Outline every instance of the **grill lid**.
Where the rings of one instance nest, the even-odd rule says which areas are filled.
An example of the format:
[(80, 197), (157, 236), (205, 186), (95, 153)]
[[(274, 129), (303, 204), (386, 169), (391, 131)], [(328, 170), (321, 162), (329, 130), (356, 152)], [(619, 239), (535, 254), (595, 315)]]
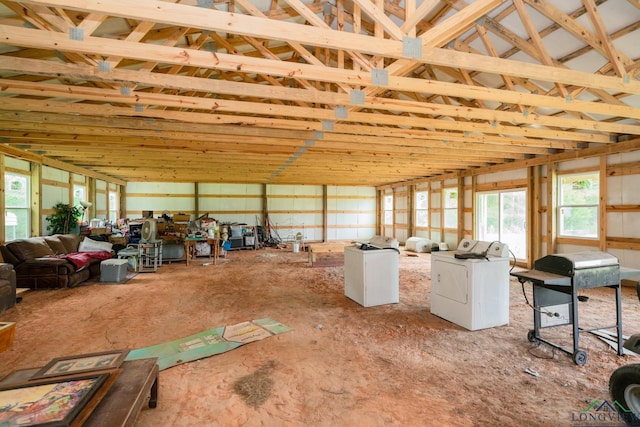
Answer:
[(580, 270), (594, 268), (610, 266), (619, 266), (619, 262), (618, 258), (606, 252), (594, 251), (586, 251), (574, 253), (548, 255), (539, 259), (534, 262), (534, 267), (536, 270), (569, 276), (573, 276), (576, 270)]

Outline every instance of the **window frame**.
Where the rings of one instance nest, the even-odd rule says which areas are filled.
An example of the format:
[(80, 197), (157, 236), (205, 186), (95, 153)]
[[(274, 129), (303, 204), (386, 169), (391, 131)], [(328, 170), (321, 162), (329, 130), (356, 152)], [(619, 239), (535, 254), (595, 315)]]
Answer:
[[(451, 230), (457, 230), (458, 226), (458, 219), (459, 199), (460, 195), (457, 187), (448, 187), (442, 189), (442, 208), (443, 212), (442, 227), (444, 231), (446, 229)], [(455, 207), (448, 206), (447, 200), (452, 198), (448, 195), (452, 193), (456, 193), (455, 202)], [(453, 216), (455, 219), (455, 224), (452, 225), (447, 223), (447, 220)]]
[[(393, 226), (393, 210), (394, 198), (393, 194), (385, 194), (383, 197), (383, 226)], [(388, 218), (390, 222), (387, 222)]]
[[(118, 200), (118, 190), (109, 190), (107, 195), (108, 199), (108, 220), (115, 224), (118, 218), (119, 207)], [(112, 196), (113, 198), (113, 204), (112, 201)]]
[[(80, 202), (83, 201), (87, 201), (87, 191), (86, 184), (79, 184), (75, 183), (77, 184), (73, 184), (73, 206), (80, 206)], [(82, 193), (82, 197), (77, 196), (77, 192), (81, 192)]]
[[(480, 240), (489, 241), (497, 240), (507, 244), (518, 261), (525, 261), (528, 257), (529, 236), (528, 229), (528, 193), (529, 189), (525, 187), (514, 188), (499, 190), (477, 191), (475, 195), (475, 222), (474, 227), (475, 233), (475, 237)], [(505, 219), (504, 198), (511, 193), (524, 193), (524, 207), (522, 211), (524, 224), (524, 229), (522, 233), (525, 237), (523, 244), (517, 244), (518, 240), (514, 238), (508, 238), (509, 234), (506, 232)], [(484, 229), (480, 222), (487, 219), (487, 210), (482, 208), (484, 204), (481, 199), (490, 196), (497, 196), (497, 218), (496, 231), (490, 235), (481, 235), (481, 231)]]
[[(429, 190), (421, 190), (415, 192), (415, 201), (414, 199), (415, 207), (414, 211), (415, 219), (415, 226), (418, 228), (428, 228), (430, 223), (429, 218), (429, 207), (430, 203), (429, 196), (430, 198)], [(419, 205), (419, 198), (422, 194), (423, 196), (426, 207), (422, 208), (418, 207)], [(419, 223), (419, 218), (422, 217), (426, 219), (426, 223), (424, 224)], [(419, 213), (423, 213), (425, 215), (419, 215)]]
[[(28, 173), (23, 173), (13, 170), (11, 171), (5, 171), (4, 177), (5, 195), (4, 216), (5, 214), (5, 231), (4, 240), (9, 241), (22, 238), (27, 238), (31, 236), (32, 229), (31, 216), (32, 211), (31, 204), (31, 175)], [(25, 180), (25, 185), (21, 192), (22, 197), (25, 201), (24, 206), (12, 205), (8, 202), (11, 195), (12, 180), (10, 181), (11, 177), (18, 177)], [(13, 236), (8, 236), (9, 227), (6, 218), (9, 213), (15, 214), (17, 223), (13, 231)], [(20, 227), (20, 218), (25, 222), (26, 228), (25, 232), (19, 235), (15, 233)], [(21, 213), (16, 216), (15, 212)]]
[[(599, 240), (600, 236), (600, 184), (601, 176), (599, 171), (595, 170), (590, 171), (572, 172), (558, 174), (557, 181), (557, 207), (556, 211), (557, 229), (557, 238), (571, 238), (589, 240)], [(564, 221), (566, 218), (565, 213), (567, 209), (586, 210), (591, 210), (595, 221), (593, 228), (593, 234), (577, 233), (568, 233), (567, 226)], [(590, 196), (596, 200), (592, 203), (570, 203), (565, 196), (564, 187), (566, 180), (572, 180), (574, 184), (580, 182), (584, 182), (588, 180), (594, 181), (597, 186), (594, 190), (598, 193)]]

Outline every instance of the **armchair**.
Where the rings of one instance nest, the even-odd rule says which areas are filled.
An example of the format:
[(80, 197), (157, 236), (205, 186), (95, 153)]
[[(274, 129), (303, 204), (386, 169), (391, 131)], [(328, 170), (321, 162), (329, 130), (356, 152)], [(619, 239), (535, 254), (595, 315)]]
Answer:
[(0, 263), (0, 313), (16, 304), (16, 275), (12, 264), (8, 263)]

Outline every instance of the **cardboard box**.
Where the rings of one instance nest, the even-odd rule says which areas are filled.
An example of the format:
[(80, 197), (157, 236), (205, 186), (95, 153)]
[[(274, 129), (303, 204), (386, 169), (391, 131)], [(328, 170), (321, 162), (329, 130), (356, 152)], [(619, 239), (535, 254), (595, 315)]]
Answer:
[(174, 232), (181, 233), (186, 233), (188, 228), (186, 224), (174, 224)]
[(107, 228), (105, 227), (96, 227), (98, 228), (93, 228), (91, 229), (91, 233), (92, 235), (96, 235), (107, 234)]
[(121, 245), (126, 246), (128, 243), (128, 241), (126, 237), (124, 236), (109, 236), (109, 242), (115, 245)]
[(13, 344), (14, 337), (15, 333), (15, 322), (0, 322), (0, 352), (4, 351), (10, 348)]
[(174, 214), (172, 219), (173, 219), (174, 222), (186, 222), (190, 221), (190, 215), (180, 214)]

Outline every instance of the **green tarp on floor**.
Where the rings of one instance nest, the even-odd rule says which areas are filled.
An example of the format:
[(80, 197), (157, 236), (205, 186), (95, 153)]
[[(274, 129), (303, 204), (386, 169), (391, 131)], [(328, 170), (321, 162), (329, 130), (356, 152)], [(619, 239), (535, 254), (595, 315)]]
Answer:
[(264, 339), (274, 335), (290, 331), (290, 328), (269, 318), (265, 318), (244, 322), (239, 324), (211, 329), (200, 333), (165, 343), (130, 351), (126, 360), (131, 360), (154, 357), (158, 358), (159, 369), (163, 370), (177, 365), (223, 353), (251, 342)]

